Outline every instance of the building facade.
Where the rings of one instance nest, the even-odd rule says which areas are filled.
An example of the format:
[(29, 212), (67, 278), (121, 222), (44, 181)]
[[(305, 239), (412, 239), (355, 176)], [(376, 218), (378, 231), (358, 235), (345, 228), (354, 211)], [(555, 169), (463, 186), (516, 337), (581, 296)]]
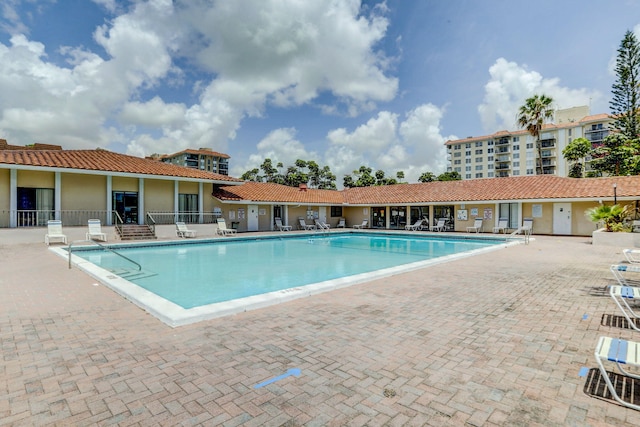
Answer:
[[(446, 141), (448, 168), (448, 172), (457, 172), (463, 180), (500, 177), (535, 175), (538, 156), (536, 141), (526, 130), (502, 130), (490, 135)], [(593, 147), (600, 145), (609, 132), (608, 125), (612, 121), (607, 114), (589, 115), (587, 106), (556, 111), (554, 123), (544, 125), (540, 137), (543, 174), (549, 175), (568, 176), (569, 166), (562, 154), (563, 149), (574, 139), (582, 137), (590, 141)], [(590, 170), (589, 165), (590, 158), (586, 158), (586, 171)]]
[(197, 150), (193, 149), (184, 150), (173, 154), (160, 155), (156, 158), (163, 162), (205, 171), (216, 173), (223, 175), (228, 175), (229, 167), (229, 160), (230, 156), (222, 153), (216, 152), (209, 148), (201, 148)]

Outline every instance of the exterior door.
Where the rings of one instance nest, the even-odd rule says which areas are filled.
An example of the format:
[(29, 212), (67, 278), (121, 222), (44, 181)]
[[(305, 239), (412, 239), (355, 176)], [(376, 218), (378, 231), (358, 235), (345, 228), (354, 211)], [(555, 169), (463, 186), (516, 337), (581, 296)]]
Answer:
[(572, 231), (572, 225), (571, 227), (572, 220), (571, 207), (571, 203), (554, 203), (553, 212), (553, 234), (562, 235), (570, 235)]
[(326, 206), (320, 206), (319, 209), (319, 220), (324, 223), (328, 223), (327, 220), (327, 213)]
[(247, 224), (247, 231), (259, 231), (258, 209), (258, 205), (249, 205), (248, 207)]

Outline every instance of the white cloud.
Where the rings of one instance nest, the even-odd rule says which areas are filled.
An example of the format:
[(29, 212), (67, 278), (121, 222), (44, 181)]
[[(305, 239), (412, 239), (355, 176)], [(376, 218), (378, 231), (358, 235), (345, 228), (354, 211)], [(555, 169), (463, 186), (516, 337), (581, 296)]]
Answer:
[(120, 114), (121, 121), (125, 123), (150, 127), (173, 127), (176, 125), (180, 125), (184, 122), (186, 110), (185, 105), (176, 103), (168, 104), (157, 96), (145, 103), (137, 102), (130, 102), (124, 105)]
[(529, 71), (526, 66), (521, 66), (514, 62), (510, 62), (503, 58), (499, 58), (489, 69), (490, 79), (485, 86), (485, 94), (483, 103), (478, 107), (485, 132), (491, 133), (504, 129), (517, 129), (516, 119), (519, 108), (527, 98), (537, 94), (544, 94), (554, 99), (554, 107), (558, 109), (568, 108), (576, 106), (589, 105), (599, 100), (602, 95), (598, 91), (594, 91), (583, 88), (579, 89), (571, 89), (560, 85), (560, 80), (556, 78), (545, 78), (536, 71)]

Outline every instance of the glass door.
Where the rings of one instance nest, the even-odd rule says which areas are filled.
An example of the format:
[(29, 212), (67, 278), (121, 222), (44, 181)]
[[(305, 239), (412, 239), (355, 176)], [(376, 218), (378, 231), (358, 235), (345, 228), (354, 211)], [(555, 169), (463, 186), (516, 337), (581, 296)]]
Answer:
[(371, 207), (371, 228), (386, 228), (386, 220), (385, 216), (386, 212), (386, 207)]
[(123, 192), (117, 191), (113, 193), (113, 208), (121, 217), (124, 223), (130, 223), (134, 224), (138, 223), (138, 192)]

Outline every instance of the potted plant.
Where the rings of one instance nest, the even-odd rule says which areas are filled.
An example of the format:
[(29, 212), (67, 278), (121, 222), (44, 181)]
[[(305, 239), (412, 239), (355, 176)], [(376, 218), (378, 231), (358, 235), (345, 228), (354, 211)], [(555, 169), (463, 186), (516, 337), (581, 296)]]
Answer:
[(629, 215), (628, 206), (621, 206), (617, 204), (611, 206), (603, 204), (587, 210), (586, 213), (593, 222), (598, 223), (602, 222), (604, 225), (607, 232), (630, 232), (631, 228), (626, 221)]

